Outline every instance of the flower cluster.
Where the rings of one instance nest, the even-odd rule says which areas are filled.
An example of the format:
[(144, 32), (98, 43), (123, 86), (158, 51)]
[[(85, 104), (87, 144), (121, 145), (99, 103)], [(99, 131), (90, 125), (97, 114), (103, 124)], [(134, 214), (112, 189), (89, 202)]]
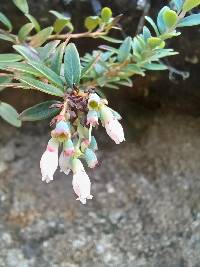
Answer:
[[(91, 183), (89, 178), (80, 159), (85, 160), (89, 168), (94, 168), (98, 163), (98, 161), (95, 153), (98, 148), (96, 140), (92, 133), (92, 129), (99, 126), (99, 120), (104, 128), (105, 127), (107, 133), (116, 144), (118, 144), (124, 141), (124, 134), (123, 129), (119, 121), (121, 118), (119, 114), (107, 106), (107, 101), (99, 97), (99, 95), (93, 92), (83, 92), (72, 90), (71, 92), (66, 94), (65, 101), (62, 106), (62, 111), (53, 121), (56, 125), (54, 130), (51, 133), (51, 138), (48, 143), (46, 150), (42, 156), (40, 163), (42, 177), (42, 181), (46, 181), (48, 183), (53, 180), (53, 176), (59, 164), (59, 166), (61, 171), (67, 175), (72, 171), (73, 175), (72, 186), (81, 203), (85, 204), (87, 199), (92, 199), (92, 196), (90, 192), (91, 188)], [(58, 157), (59, 145), (63, 149)]]

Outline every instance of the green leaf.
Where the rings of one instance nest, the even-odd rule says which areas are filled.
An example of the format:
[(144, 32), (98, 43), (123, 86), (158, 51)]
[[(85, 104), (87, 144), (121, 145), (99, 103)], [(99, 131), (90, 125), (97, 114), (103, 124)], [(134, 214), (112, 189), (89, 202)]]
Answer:
[[(6, 88), (6, 84), (11, 82), (13, 78), (14, 77), (8, 76), (0, 76), (0, 86), (1, 84), (0, 91), (1, 91)], [(4, 85), (5, 83), (5, 87)]]
[(171, 3), (174, 4), (175, 8), (177, 11), (178, 12), (180, 12), (182, 8), (183, 4), (183, 1), (185, 0), (172, 0)]
[(163, 13), (163, 20), (167, 27), (170, 28), (176, 24), (178, 17), (177, 13), (175, 11), (171, 10), (165, 10)]
[(68, 44), (65, 51), (64, 60), (64, 75), (67, 82), (68, 86), (73, 87), (73, 84), (78, 84), (80, 80), (81, 72), (81, 66), (80, 61), (79, 54), (77, 50), (75, 45), (73, 43), (69, 43), (71, 44)]
[(10, 105), (4, 102), (0, 102), (0, 116), (9, 123), (14, 126), (19, 127), (21, 126), (21, 122), (18, 118), (18, 114), (16, 110)]
[(63, 83), (61, 79), (56, 73), (46, 66), (44, 64), (31, 61), (29, 61), (28, 64), (29, 64), (35, 69), (44, 77), (46, 78), (54, 84), (62, 88), (64, 87)]
[(20, 42), (24, 42), (26, 38), (32, 30), (34, 27), (34, 25), (32, 23), (28, 23), (21, 27), (20, 31), (19, 29), (18, 37)]
[(43, 120), (49, 118), (51, 118), (55, 116), (59, 113), (59, 109), (57, 108), (50, 108), (52, 105), (58, 103), (58, 101), (50, 100), (52, 101), (48, 101), (40, 103), (23, 111), (19, 116), (19, 119), (22, 121), (34, 121)]
[(110, 36), (109, 36), (104, 35), (100, 36), (100, 38), (109, 42), (114, 43), (120, 43), (124, 42), (121, 40), (110, 37)]
[(152, 19), (150, 17), (146, 16), (145, 17), (145, 18), (153, 28), (157, 36), (161, 35), (160, 34), (156, 25)]
[(160, 63), (159, 64), (153, 63), (148, 63), (142, 66), (144, 67), (144, 68), (148, 70), (166, 70), (169, 68), (165, 65)]
[(0, 34), (0, 39), (3, 40), (15, 43), (15, 39), (8, 34)]
[(29, 9), (28, 4), (26, 0), (13, 0), (13, 2), (22, 12), (26, 14), (29, 13)]
[(200, 14), (194, 14), (192, 15), (191, 15), (180, 20), (180, 21), (177, 26), (178, 27), (183, 27), (192, 26), (199, 25), (200, 23)]
[(126, 67), (124, 67), (123, 71), (127, 72), (128, 74), (128, 71), (131, 75), (131, 76), (135, 74), (138, 74), (144, 76), (144, 71), (139, 67), (135, 64), (131, 64), (127, 65)]
[(118, 58), (119, 62), (123, 62), (124, 61), (128, 58), (131, 48), (132, 39), (131, 37), (127, 37), (123, 42), (120, 47), (119, 50), (118, 54)]
[(36, 31), (37, 32), (39, 32), (41, 29), (40, 25), (36, 19), (31, 15), (29, 14), (24, 15), (29, 19), (29, 21), (33, 24)]
[(48, 37), (50, 36), (53, 31), (53, 27), (48, 27), (42, 30), (32, 37), (30, 44), (30, 45), (34, 47), (38, 47), (42, 45), (43, 43), (47, 41)]
[(24, 76), (16, 77), (16, 79), (17, 79), (33, 88), (48, 94), (62, 97), (64, 95), (62, 91), (58, 88), (46, 83), (40, 81), (29, 77)]
[(40, 61), (39, 55), (38, 55), (37, 51), (33, 48), (28, 46), (18, 45), (14, 45), (13, 48), (25, 58), (25, 59), (30, 60)]
[(189, 11), (195, 7), (198, 7), (196, 6), (200, 5), (200, 0), (185, 0), (184, 4), (183, 5), (183, 10), (184, 12), (188, 12)]
[(71, 18), (70, 17), (66, 17), (66, 16), (56, 11), (52, 10), (48, 12), (52, 13), (55, 17), (56, 16), (57, 19), (54, 24), (54, 30), (56, 33), (60, 33), (64, 28), (64, 27), (68, 27), (70, 31), (73, 31), (73, 26), (71, 22)]
[(90, 71), (97, 59), (98, 58), (94, 58), (82, 69), (81, 74), (81, 79), (83, 77)]
[(44, 61), (50, 58), (55, 52), (57, 46), (59, 45), (60, 41), (61, 40), (53, 40), (55, 41), (51, 41), (47, 43), (47, 44), (42, 47), (40, 47), (36, 48), (37, 51), (42, 61)]
[(68, 19), (57, 19), (54, 24), (54, 26), (53, 24), (54, 30), (57, 34), (61, 32), (68, 24), (70, 20)]
[(157, 18), (157, 25), (159, 30), (161, 34), (165, 32), (166, 30), (166, 25), (163, 18), (163, 14), (168, 10), (169, 12), (170, 8), (168, 6), (164, 6), (159, 12)]
[(63, 43), (61, 44), (60, 44), (55, 53), (52, 59), (51, 68), (53, 71), (59, 75), (60, 75), (62, 62), (63, 58), (64, 50), (66, 45), (67, 44)]
[(56, 11), (52, 10), (48, 11), (56, 17), (56, 18), (61, 19), (66, 19), (70, 20), (70, 18), (65, 16), (65, 15), (62, 14)]
[(12, 31), (12, 27), (13, 28), (11, 23), (9, 19), (1, 12), (0, 13), (0, 22), (1, 22), (7, 27), (9, 31)]
[(112, 16), (112, 10), (110, 8), (106, 7), (104, 7), (101, 11), (101, 16), (102, 20), (106, 23), (108, 23), (110, 19)]
[(143, 28), (143, 37), (146, 42), (147, 40), (147, 39), (151, 37), (151, 33), (149, 29), (145, 26)]
[(19, 61), (23, 59), (20, 55), (12, 53), (8, 54), (0, 54), (0, 62), (14, 62)]
[(90, 16), (86, 18), (84, 22), (84, 25), (86, 28), (87, 29), (90, 31), (93, 31), (99, 24), (99, 22), (100, 20), (98, 16)]
[(157, 47), (162, 48), (163, 48), (163, 47), (165, 43), (166, 42), (162, 41), (163, 40), (157, 37), (151, 37), (149, 38), (148, 38), (147, 42), (149, 46), (153, 49)]
[[(32, 67), (26, 63), (20, 62), (15, 62), (13, 63), (9, 63), (9, 64), (7, 63), (4, 68), (5, 70), (14, 72), (15, 71), (23, 72), (29, 74), (36, 76), (41, 76), (40, 72), (39, 72)], [(1, 70), (1, 66), (0, 64), (0, 68)]]

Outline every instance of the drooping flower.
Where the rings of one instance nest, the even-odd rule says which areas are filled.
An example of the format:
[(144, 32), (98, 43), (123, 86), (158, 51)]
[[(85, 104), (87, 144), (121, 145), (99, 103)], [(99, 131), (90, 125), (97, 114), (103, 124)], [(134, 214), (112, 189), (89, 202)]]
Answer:
[(107, 123), (113, 119), (114, 119), (114, 116), (111, 110), (106, 105), (102, 105), (100, 109), (100, 116), (101, 122), (103, 126)]
[(113, 141), (117, 144), (119, 144), (125, 140), (124, 135), (123, 127), (122, 126), (117, 119), (111, 119), (111, 120), (105, 123), (105, 128), (107, 133)]
[(69, 174), (71, 170), (71, 166), (70, 161), (71, 159), (69, 155), (68, 157), (64, 151), (62, 151), (60, 155), (59, 160), (60, 171), (65, 173), (67, 175)]
[(88, 106), (89, 110), (97, 110), (99, 106), (100, 102), (100, 97), (95, 93), (91, 93), (93, 94), (90, 94), (88, 101)]
[(52, 179), (53, 181), (53, 176), (58, 166), (58, 148), (59, 144), (58, 141), (52, 138), (51, 138), (48, 143), (47, 147), (41, 158), (40, 163), (41, 172), (42, 176), (42, 181), (46, 181), (48, 184)]
[(94, 168), (98, 163), (98, 161), (96, 155), (92, 149), (88, 148), (85, 150), (85, 159), (89, 168)]
[(87, 124), (89, 124), (93, 126), (96, 126), (98, 123), (98, 113), (94, 110), (89, 110), (87, 116)]
[(91, 183), (89, 178), (80, 160), (75, 158), (74, 160), (73, 158), (73, 178), (72, 183), (74, 191), (78, 197), (77, 200), (81, 200), (79, 201), (83, 204), (86, 204), (86, 200), (88, 199), (92, 199), (93, 196), (90, 193), (91, 187)]
[(61, 142), (66, 140), (70, 138), (71, 136), (70, 131), (70, 127), (68, 122), (64, 121), (61, 121), (56, 124), (56, 128), (51, 132), (51, 134), (53, 138), (57, 138)]
[(115, 141), (116, 144), (118, 144), (124, 141), (125, 140), (124, 136), (124, 132), (122, 126), (119, 122), (118, 119), (119, 119), (119, 115), (115, 114), (112, 109), (108, 108), (107, 106), (103, 105), (100, 110), (100, 116), (102, 124), (105, 128), (107, 133), (110, 137), (111, 139)]
[(91, 140), (89, 146), (89, 148), (93, 150), (94, 151), (98, 150), (98, 147), (97, 142), (94, 136), (91, 136)]

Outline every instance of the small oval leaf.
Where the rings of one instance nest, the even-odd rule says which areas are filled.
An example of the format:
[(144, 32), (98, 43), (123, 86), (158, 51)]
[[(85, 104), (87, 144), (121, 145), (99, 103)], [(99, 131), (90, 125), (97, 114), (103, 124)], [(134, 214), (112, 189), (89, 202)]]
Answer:
[(30, 45), (34, 47), (38, 47), (40, 46), (47, 41), (48, 37), (50, 36), (53, 31), (53, 27), (48, 27), (42, 30), (32, 37), (30, 44)]
[(80, 80), (81, 72), (81, 66), (80, 61), (79, 54), (77, 50), (75, 45), (73, 43), (69, 43), (71, 44), (68, 44), (65, 51), (64, 60), (64, 75), (67, 82), (68, 86), (73, 87), (73, 84), (78, 84)]
[(118, 60), (121, 62), (125, 61), (128, 57), (131, 49), (132, 38), (131, 37), (127, 37), (121, 45), (119, 49), (118, 56)]
[(99, 24), (99, 17), (97, 16), (90, 16), (86, 18), (84, 24), (84, 25), (86, 28), (87, 29), (90, 31), (93, 31)]
[(20, 31), (19, 29), (18, 37), (20, 42), (24, 42), (29, 33), (31, 32), (34, 27), (35, 26), (31, 23), (28, 23), (21, 27)]
[(101, 11), (101, 17), (104, 22), (108, 23), (110, 19), (112, 16), (112, 10), (109, 8), (108, 7), (104, 7)]
[(163, 20), (167, 27), (170, 28), (176, 24), (178, 17), (177, 13), (175, 11), (171, 10), (165, 10), (163, 13)]

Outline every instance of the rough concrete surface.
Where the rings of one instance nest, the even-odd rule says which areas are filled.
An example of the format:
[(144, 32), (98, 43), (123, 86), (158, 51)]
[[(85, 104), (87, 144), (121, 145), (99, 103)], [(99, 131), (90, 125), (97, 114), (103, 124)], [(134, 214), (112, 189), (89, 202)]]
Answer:
[(71, 184), (71, 176), (67, 177), (57, 171), (54, 181), (48, 185), (41, 182), (39, 163), (40, 157), (45, 147), (48, 136), (41, 130), (17, 130), (1, 122), (0, 153), (0, 267), (143, 267), (200, 267), (200, 261), (200, 119), (188, 116), (157, 113), (145, 131), (134, 141), (128, 141), (120, 145), (116, 146), (111, 143), (99, 151), (100, 166), (93, 171), (89, 172), (92, 182), (92, 192), (95, 198), (86, 205), (81, 205), (75, 198)]

